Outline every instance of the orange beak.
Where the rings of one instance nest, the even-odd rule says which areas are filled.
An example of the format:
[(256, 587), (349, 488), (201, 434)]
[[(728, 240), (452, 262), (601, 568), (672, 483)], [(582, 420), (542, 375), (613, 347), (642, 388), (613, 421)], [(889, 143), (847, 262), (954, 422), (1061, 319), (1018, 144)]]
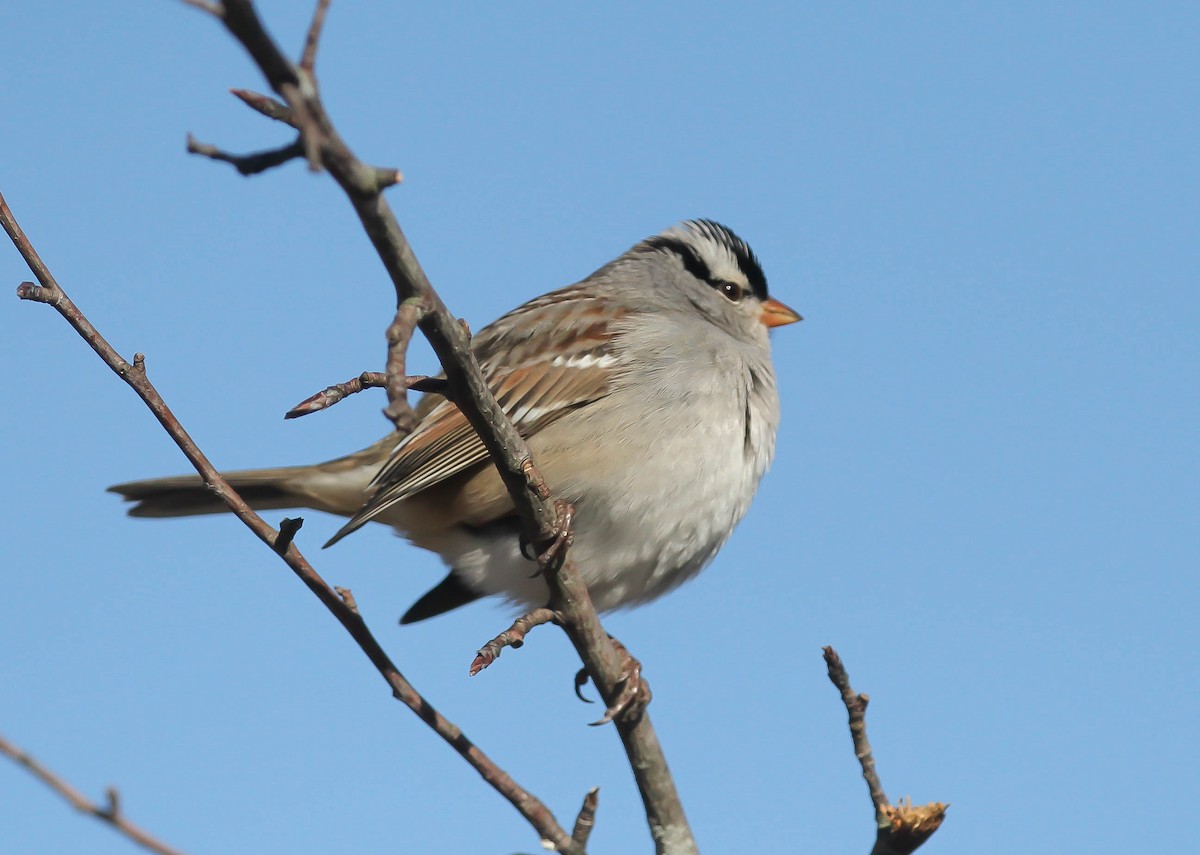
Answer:
[(769, 328), (790, 324), (803, 320), (801, 315), (776, 299), (771, 298), (764, 302), (761, 310), (760, 321)]

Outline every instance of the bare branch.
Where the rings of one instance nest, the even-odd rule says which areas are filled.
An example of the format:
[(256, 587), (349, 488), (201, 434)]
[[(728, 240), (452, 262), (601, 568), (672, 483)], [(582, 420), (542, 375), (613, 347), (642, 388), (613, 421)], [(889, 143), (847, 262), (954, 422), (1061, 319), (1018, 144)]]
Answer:
[(591, 832), (595, 823), (595, 817), (598, 806), (599, 787), (593, 787), (585, 796), (573, 829), (572, 838), (582, 847), (586, 847)]
[[(559, 530), (558, 510), (533, 463), (528, 447), (489, 390), (470, 347), (468, 336), (434, 290), (381, 192), (380, 171), (359, 161), (334, 128), (314, 85), (301, 86), (302, 74), (285, 57), (263, 29), (250, 0), (225, 0), (223, 24), (246, 49), (292, 113), (292, 119), (304, 137), (311, 164), (315, 150), (321, 163), (344, 190), (395, 286), (398, 306), (415, 297), (426, 310), (418, 324), (442, 364), (452, 396), (481, 439), (513, 499), (530, 541), (543, 549), (556, 542)], [(683, 855), (698, 851), (663, 753), (647, 714), (617, 718), (617, 729), (636, 777), (657, 851)], [(553, 607), (564, 615), (564, 627), (607, 704), (619, 698), (622, 674), (621, 660), (603, 628), (577, 571), (568, 563), (545, 574), (552, 593)]]
[(526, 634), (533, 628), (548, 623), (561, 623), (561, 617), (551, 609), (543, 607), (534, 610), (517, 618), (509, 628), (485, 644), (478, 652), (469, 669), (469, 676), (475, 676), (488, 667), (497, 659), (504, 648), (509, 647), (517, 649), (523, 646)]
[(346, 397), (369, 388), (380, 388), (386, 386), (387, 378), (382, 372), (364, 372), (357, 377), (339, 384), (332, 385), (302, 401), (287, 412), (284, 419), (293, 419), (329, 408)]
[(876, 818), (877, 836), (871, 855), (908, 855), (925, 842), (942, 824), (948, 804), (937, 802), (914, 808), (909, 801), (896, 805), (890, 804), (880, 781), (866, 732), (865, 713), (870, 698), (865, 694), (856, 693), (851, 686), (848, 674), (840, 657), (832, 647), (828, 646), (822, 648), (830, 680), (838, 690), (846, 707), (855, 754), (861, 765), (863, 776), (867, 783)]
[[(392, 690), (393, 696), (410, 708), (522, 814), (544, 839), (549, 840), (561, 851), (580, 855), (580, 850), (542, 802), (521, 787), (466, 737), (458, 727), (446, 719), (409, 683), (375, 639), (349, 597), (345, 599), (320, 576), (293, 543), (280, 557), (351, 635)], [(62, 290), (25, 235), (0, 194), (0, 223), (41, 284), (23, 283), (18, 289), (18, 297), (52, 305), (77, 331), (109, 367), (132, 387), (203, 478), (206, 484), (259, 539), (274, 550), (282, 535), (265, 522), (227, 483), (186, 432), (147, 377), (142, 356), (138, 353), (133, 364), (124, 361)]]
[(306, 38), (300, 61), (300, 68), (311, 74), (315, 71), (316, 54), (320, 37), (330, 0), (318, 0), (317, 4)]
[(382, 412), (402, 434), (411, 432), (417, 424), (417, 418), (407, 399), (406, 357), (408, 346), (419, 322), (425, 313), (424, 303), (420, 298), (410, 297), (399, 302), (394, 320), (387, 330), (385, 337), (388, 345), (386, 367), (386, 384), (388, 405)]
[(235, 155), (221, 150), (210, 144), (199, 142), (189, 133), (186, 148), (188, 152), (233, 165), (241, 175), (248, 176), (260, 173), (281, 165), (291, 160), (304, 157), (304, 149), (300, 138), (285, 146), (246, 155)]
[(870, 699), (867, 695), (855, 693), (850, 684), (848, 674), (837, 652), (830, 646), (825, 646), (823, 650), (830, 680), (839, 691), (849, 716), (849, 725), (856, 756), (859, 760), (875, 811), (878, 815), (889, 803), (876, 770), (872, 751), (867, 738), (865, 719), (865, 711)]
[(317, 101), (315, 81), (312, 76), (293, 65), (282, 53), (263, 27), (250, 0), (226, 0), (220, 4), (222, 22), (246, 48), (278, 94), (282, 96), (292, 112), (292, 122), (300, 132), (310, 170), (316, 172), (322, 169), (322, 144), (325, 134), (317, 118), (309, 108), (310, 99)]
[[(388, 383), (388, 376), (381, 372), (365, 372), (348, 381), (330, 386), (299, 403), (285, 414), (284, 419), (293, 419), (329, 408), (350, 395), (355, 394), (369, 388), (385, 388)], [(442, 379), (429, 377), (422, 375), (412, 375), (402, 378), (404, 387), (408, 390), (434, 393), (447, 396), (448, 391), (446, 382)]]
[(270, 97), (246, 89), (234, 88), (230, 92), (256, 111), (267, 117), (286, 124), (292, 127), (296, 127), (292, 119), (291, 110), (285, 105)]
[(107, 804), (103, 806), (88, 799), (77, 789), (29, 755), (0, 736), (0, 752), (25, 768), (69, 803), (73, 808), (101, 820), (143, 848), (160, 855), (184, 855), (181, 851), (166, 844), (126, 819), (121, 809), (119, 792), (111, 786), (106, 791)]
[[(300, 128), (291, 108), (270, 97), (246, 89), (234, 88), (229, 91), (254, 110), (267, 117), (298, 129)], [(390, 167), (365, 167), (368, 180), (380, 191), (403, 182), (403, 175), (400, 170)]]

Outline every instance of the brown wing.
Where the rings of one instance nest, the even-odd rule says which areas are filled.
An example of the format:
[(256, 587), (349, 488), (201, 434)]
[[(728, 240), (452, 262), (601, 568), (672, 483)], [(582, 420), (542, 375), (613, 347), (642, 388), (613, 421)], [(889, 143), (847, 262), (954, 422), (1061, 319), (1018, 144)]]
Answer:
[[(602, 305), (582, 283), (528, 302), (480, 332), (472, 346), (497, 401), (524, 437), (529, 437), (572, 410), (607, 396), (621, 365), (611, 346), (615, 322), (627, 313), (614, 314), (609, 305)], [(331, 545), (397, 503), (446, 480), (486, 460), (487, 451), (457, 406), (443, 400), (431, 409), (412, 434), (399, 443), (373, 482), (377, 491), (362, 509), (325, 545)]]

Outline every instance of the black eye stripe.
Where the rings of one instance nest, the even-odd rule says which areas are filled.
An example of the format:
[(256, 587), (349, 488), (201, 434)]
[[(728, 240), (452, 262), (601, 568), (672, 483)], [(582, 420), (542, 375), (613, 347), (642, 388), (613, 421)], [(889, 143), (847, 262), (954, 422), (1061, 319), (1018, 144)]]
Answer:
[(731, 251), (736, 260), (738, 267), (748, 282), (750, 291), (760, 299), (766, 300), (768, 295), (766, 279), (758, 260), (747, 243), (725, 226), (713, 220), (703, 219), (691, 221), (686, 225), (702, 232)]
[(697, 278), (711, 285), (714, 284), (711, 271), (708, 266), (691, 245), (678, 238), (659, 236), (648, 240), (644, 243), (652, 249), (665, 250), (671, 252), (679, 256), (686, 270)]
[(692, 246), (681, 240), (669, 238), (656, 238), (652, 240), (658, 243), (660, 248), (670, 251), (679, 256), (686, 270), (733, 302), (739, 302), (745, 295), (745, 288), (735, 282), (715, 277), (706, 263)]

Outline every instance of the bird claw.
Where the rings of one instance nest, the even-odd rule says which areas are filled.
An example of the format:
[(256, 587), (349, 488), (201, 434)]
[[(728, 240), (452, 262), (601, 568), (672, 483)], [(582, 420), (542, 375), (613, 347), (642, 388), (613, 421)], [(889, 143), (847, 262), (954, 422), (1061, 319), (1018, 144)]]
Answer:
[[(631, 722), (639, 719), (653, 697), (648, 683), (642, 678), (642, 665), (618, 640), (609, 636), (617, 651), (623, 658), (622, 670), (618, 680), (619, 692), (600, 719), (589, 724), (593, 726), (601, 726), (620, 718)], [(576, 695), (585, 702), (592, 702), (582, 695), (581, 689), (587, 678), (586, 671), (581, 670), (576, 676)]]
[(593, 700), (584, 696), (582, 690), (588, 681), (589, 677), (586, 668), (582, 668), (577, 671), (574, 680), (574, 690), (577, 697), (580, 701), (590, 704), (595, 702)]
[(548, 545), (544, 551), (536, 554), (532, 552), (532, 545), (522, 533), (519, 540), (520, 553), (524, 557), (537, 563), (539, 568), (530, 578), (536, 577), (552, 567), (560, 566), (574, 539), (573, 521), (575, 512), (572, 504), (564, 500), (555, 499), (556, 516)]

